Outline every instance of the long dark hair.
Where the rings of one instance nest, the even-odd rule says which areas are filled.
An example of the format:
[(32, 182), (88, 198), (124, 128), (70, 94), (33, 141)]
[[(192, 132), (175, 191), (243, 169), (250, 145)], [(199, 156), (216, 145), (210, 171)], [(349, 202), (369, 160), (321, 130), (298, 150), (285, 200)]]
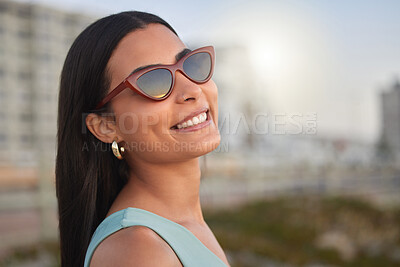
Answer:
[[(93, 135), (87, 128), (85, 122), (85, 117), (106, 94), (109, 88), (110, 80), (106, 66), (113, 51), (122, 38), (132, 31), (144, 28), (151, 23), (158, 23), (164, 25), (177, 35), (176, 31), (165, 21), (156, 15), (137, 11), (129, 11), (108, 16), (100, 19), (90, 25), (76, 38), (67, 55), (61, 74), (58, 113), (58, 120), (56, 168), (56, 189), (58, 201), (59, 223), (61, 255), (61, 265), (65, 267), (74, 267), (83, 266), (85, 254), (92, 235), (99, 224), (105, 217), (112, 203), (128, 179), (129, 169), (125, 160), (119, 160), (115, 158), (110, 149), (110, 144), (104, 144)], [(113, 112), (108, 104), (101, 112)], [(99, 111), (99, 115), (105, 115)]]

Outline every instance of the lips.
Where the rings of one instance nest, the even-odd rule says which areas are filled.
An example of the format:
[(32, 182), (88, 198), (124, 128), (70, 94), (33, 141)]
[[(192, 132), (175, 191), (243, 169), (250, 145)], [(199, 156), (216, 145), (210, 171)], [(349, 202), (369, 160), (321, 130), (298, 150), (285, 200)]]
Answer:
[(171, 127), (170, 129), (178, 129), (178, 125), (182, 125), (186, 122), (193, 119), (193, 118), (198, 116), (199, 115), (203, 113), (206, 113), (208, 119), (209, 114), (208, 113), (209, 109), (207, 108), (202, 108), (200, 109), (195, 111), (186, 116), (184, 116), (186, 117)]

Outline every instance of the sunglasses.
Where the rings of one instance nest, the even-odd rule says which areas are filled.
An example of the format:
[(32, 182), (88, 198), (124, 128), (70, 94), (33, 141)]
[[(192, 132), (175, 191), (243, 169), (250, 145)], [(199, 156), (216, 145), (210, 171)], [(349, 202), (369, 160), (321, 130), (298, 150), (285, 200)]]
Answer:
[(206, 82), (212, 77), (215, 59), (215, 54), (213, 46), (206, 46), (192, 51), (181, 58), (177, 63), (170, 65), (158, 65), (145, 68), (131, 74), (105, 97), (102, 101), (99, 102), (95, 109), (96, 110), (101, 108), (113, 98), (125, 89), (129, 88), (135, 92), (147, 98), (154, 100), (165, 100), (171, 93), (175, 83), (175, 75), (176, 71), (179, 71), (190, 80), (198, 84), (201, 84)]

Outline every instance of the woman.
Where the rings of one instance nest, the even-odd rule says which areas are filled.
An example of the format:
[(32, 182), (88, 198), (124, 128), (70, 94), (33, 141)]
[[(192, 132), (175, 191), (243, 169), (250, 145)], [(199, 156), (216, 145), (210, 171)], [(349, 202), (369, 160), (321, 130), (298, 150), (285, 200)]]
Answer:
[(203, 218), (199, 197), (200, 172), (199, 157), (215, 149), (220, 141), (218, 127), (217, 87), (211, 79), (214, 61), (214, 51), (212, 47), (189, 50), (169, 24), (157, 16), (147, 13), (134, 11), (116, 14), (101, 19), (86, 28), (76, 39), (69, 51), (61, 75), (58, 117), (58, 146), (56, 166), (56, 184), (59, 212), (59, 220), (62, 266), (158, 266), (230, 266), (217, 240)]

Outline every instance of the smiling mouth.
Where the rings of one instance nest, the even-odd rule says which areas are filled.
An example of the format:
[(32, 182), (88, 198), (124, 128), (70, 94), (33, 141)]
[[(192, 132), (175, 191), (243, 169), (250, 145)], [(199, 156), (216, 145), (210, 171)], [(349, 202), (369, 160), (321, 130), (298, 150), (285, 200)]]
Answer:
[(197, 125), (201, 124), (209, 120), (209, 110), (207, 109), (206, 111), (199, 114), (188, 119), (183, 122), (177, 124), (171, 127), (170, 129), (184, 129), (196, 126)]

